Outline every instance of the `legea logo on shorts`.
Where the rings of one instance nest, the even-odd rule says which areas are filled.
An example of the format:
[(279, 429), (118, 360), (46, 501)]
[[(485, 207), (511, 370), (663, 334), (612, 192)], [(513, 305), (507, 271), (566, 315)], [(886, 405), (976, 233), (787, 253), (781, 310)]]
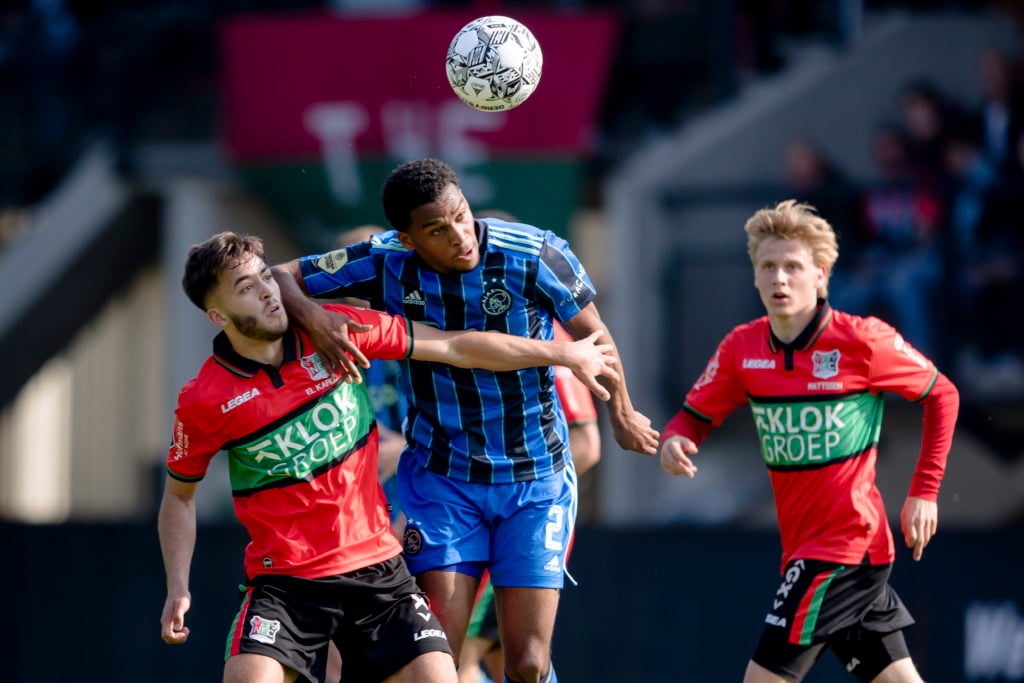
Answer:
[(281, 625), (279, 620), (265, 619), (257, 615), (253, 615), (250, 621), (251, 628), (249, 636), (252, 639), (267, 644), (273, 644), (276, 640), (276, 635), (279, 630)]
[(444, 631), (440, 629), (426, 629), (414, 634), (414, 641), (418, 641), (427, 638), (440, 638), (446, 640), (448, 639)]

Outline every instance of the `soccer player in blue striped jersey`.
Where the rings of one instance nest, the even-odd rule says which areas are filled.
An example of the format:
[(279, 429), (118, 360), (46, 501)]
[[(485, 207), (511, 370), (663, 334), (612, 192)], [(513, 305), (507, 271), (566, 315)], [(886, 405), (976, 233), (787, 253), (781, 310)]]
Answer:
[[(452, 369), (439, 364), (407, 362), (403, 382), (410, 406), (405, 434), (408, 443), (398, 466), (398, 496), (408, 518), (403, 544), (407, 562), (426, 592), (458, 658), (480, 577), (487, 567), (495, 587), (507, 682), (535, 683), (556, 681), (550, 650), (566, 552), (576, 512), (576, 478), (568, 448), (567, 427), (550, 368), (501, 373)], [(551, 340), (555, 318), (577, 339), (600, 330), (602, 343), (614, 343), (595, 306), (596, 289), (564, 239), (532, 226), (489, 218), (476, 221), (450, 166), (435, 159), (419, 159), (398, 166), (384, 182), (381, 198), (385, 216), (394, 229), (369, 241), (325, 254), (308, 256), (274, 268), (288, 313), (308, 331), (324, 362), (342, 369), (365, 361), (348, 341), (346, 319), (328, 315), (305, 297), (356, 296), (376, 308), (447, 330), (486, 330)], [(660, 436), (648, 418), (633, 408), (621, 368), (617, 381), (603, 382), (610, 424), (620, 447), (653, 456)]]

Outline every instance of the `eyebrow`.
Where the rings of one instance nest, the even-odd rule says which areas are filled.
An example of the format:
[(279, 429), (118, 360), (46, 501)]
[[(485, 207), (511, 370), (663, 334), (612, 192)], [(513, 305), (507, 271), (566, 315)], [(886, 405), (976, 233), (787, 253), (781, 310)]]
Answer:
[[(236, 287), (242, 282), (248, 279), (252, 279), (257, 277), (265, 272), (270, 270), (270, 268), (265, 262), (260, 269), (257, 274), (245, 274), (237, 277), (232, 283), (232, 288)], [(240, 264), (234, 266), (237, 268)]]

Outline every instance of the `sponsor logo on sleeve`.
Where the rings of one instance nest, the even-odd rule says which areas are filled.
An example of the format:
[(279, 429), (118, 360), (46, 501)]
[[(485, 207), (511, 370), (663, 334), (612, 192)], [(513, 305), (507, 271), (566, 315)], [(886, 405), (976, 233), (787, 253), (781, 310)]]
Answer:
[(716, 350), (715, 354), (709, 361), (704, 371), (693, 387), (694, 390), (698, 390), (713, 381), (719, 368), (720, 360), (720, 351)]
[(905, 340), (901, 335), (897, 334), (894, 339), (894, 349), (901, 352), (922, 368), (928, 368), (928, 363), (924, 357), (908, 343)]
[(316, 264), (319, 269), (330, 274), (334, 274), (346, 264), (348, 259), (347, 250), (341, 249), (323, 255), (317, 259)]
[(174, 432), (173, 441), (174, 454), (173, 459), (177, 461), (188, 455), (189, 445), (189, 437), (182, 421), (177, 419)]

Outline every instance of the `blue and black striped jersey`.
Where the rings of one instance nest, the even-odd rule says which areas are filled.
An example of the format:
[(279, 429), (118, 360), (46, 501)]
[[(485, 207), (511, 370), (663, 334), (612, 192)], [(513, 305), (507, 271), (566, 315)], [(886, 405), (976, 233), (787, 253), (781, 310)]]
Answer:
[[(488, 218), (475, 221), (482, 259), (471, 272), (442, 275), (426, 266), (417, 254), (401, 245), (395, 231), (375, 235), (371, 241), (325, 254), (302, 257), (300, 264), (307, 292), (318, 297), (355, 296), (369, 301), (372, 307), (446, 330), (487, 330), (540, 339), (553, 339), (553, 318), (567, 322), (596, 297), (596, 290), (582, 265), (562, 237), (528, 225)], [(486, 483), (504, 483), (536, 479), (561, 470), (565, 464), (567, 429), (549, 366), (504, 373), (463, 369), (437, 363), (406, 361), (402, 385), (410, 402), (406, 433), (409, 449), (428, 469), (459, 480)]]

